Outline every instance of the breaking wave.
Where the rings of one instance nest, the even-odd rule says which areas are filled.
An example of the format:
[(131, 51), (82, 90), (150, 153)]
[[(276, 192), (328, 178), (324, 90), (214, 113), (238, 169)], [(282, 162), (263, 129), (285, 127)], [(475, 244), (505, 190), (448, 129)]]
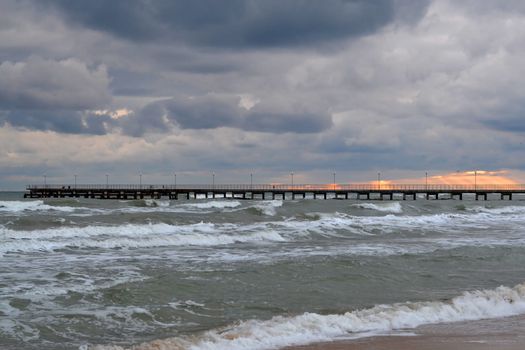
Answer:
[(486, 213), (498, 215), (511, 214), (524, 214), (525, 212), (525, 206), (509, 206), (497, 207), (481, 206), (477, 206), (475, 207), (465, 209), (468, 211), (479, 213)]
[(72, 212), (79, 208), (67, 206), (54, 206), (46, 204), (41, 200), (37, 200), (35, 201), (0, 201), (0, 212), (17, 213), (28, 211), (39, 211), (52, 210), (66, 212)]
[[(0, 254), (12, 252), (47, 251), (70, 248), (133, 248), (188, 245), (209, 246), (256, 242), (285, 242), (315, 240), (320, 238), (346, 240), (365, 235), (410, 234), (410, 249), (402, 251), (405, 253), (427, 251), (430, 245), (437, 249), (450, 249), (461, 246), (482, 246), (525, 245), (525, 237), (520, 230), (515, 230), (503, 237), (497, 235), (492, 229), (496, 223), (498, 227), (523, 227), (525, 219), (521, 213), (506, 214), (504, 224), (498, 214), (482, 212), (468, 213), (446, 213), (426, 215), (410, 215), (357, 216), (338, 212), (329, 214), (323, 213), (314, 213), (282, 220), (257, 222), (251, 224), (221, 223), (168, 224), (164, 223), (109, 225), (69, 226), (62, 225), (52, 228), (33, 230), (16, 230), (0, 225)], [(270, 202), (261, 209), (267, 211), (267, 215), (273, 214), (276, 208), (282, 205), (281, 201)], [(222, 208), (224, 204), (238, 205), (235, 201), (213, 202)], [(442, 237), (441, 232), (452, 236)], [(190, 203), (191, 205), (206, 204), (208, 203)], [(480, 236), (479, 231), (483, 230), (484, 234)], [(400, 252), (396, 247), (393, 252)], [(241, 208), (233, 210), (243, 210), (248, 208)]]
[[(525, 282), (512, 288), (502, 286), (492, 290), (466, 292), (448, 301), (438, 301), (403, 303), (387, 305), (378, 305), (369, 309), (356, 310), (342, 314), (321, 315), (312, 312), (292, 317), (278, 316), (266, 321), (254, 320), (245, 321), (227, 328), (209, 331), (194, 339), (180, 337), (160, 340), (133, 346), (134, 350), (166, 349), (217, 350), (252, 350), (275, 349), (291, 345), (298, 345), (332, 340), (343, 337), (359, 338), (397, 330), (414, 328), (421, 325), (465, 321), (512, 316), (525, 313)], [(91, 350), (124, 350), (118, 346), (99, 346), (90, 347)]]
[(251, 210), (255, 213), (261, 215), (273, 216), (276, 215), (276, 209), (283, 206), (283, 201), (281, 200), (273, 200), (269, 201), (262, 201), (252, 205), (246, 209)]
[(205, 209), (214, 209), (235, 208), (241, 206), (241, 202), (233, 200), (221, 201), (213, 200), (215, 201), (208, 201), (197, 203), (189, 203), (183, 204), (180, 206), (188, 208)]
[(185, 225), (160, 224), (138, 225), (130, 224), (118, 226), (63, 227), (51, 229), (24, 231), (13, 230), (0, 227), (0, 234), (1, 238), (0, 253), (42, 251), (49, 251), (70, 248), (134, 248), (164, 246), (211, 246), (253, 242), (279, 242), (287, 240), (275, 231), (270, 229), (253, 232), (235, 232), (236, 225), (228, 224), (219, 225), (204, 223)]
[(153, 207), (151, 208), (160, 207), (169, 207), (171, 203), (167, 200), (145, 199), (138, 199), (136, 200), (122, 201), (120, 202), (127, 203), (129, 206), (134, 207), (149, 207), (147, 208)]
[(398, 202), (392, 202), (388, 203), (383, 203), (379, 204), (371, 203), (360, 203), (352, 204), (352, 207), (357, 207), (357, 208), (373, 210), (382, 212), (397, 213), (402, 213), (403, 211), (401, 204)]

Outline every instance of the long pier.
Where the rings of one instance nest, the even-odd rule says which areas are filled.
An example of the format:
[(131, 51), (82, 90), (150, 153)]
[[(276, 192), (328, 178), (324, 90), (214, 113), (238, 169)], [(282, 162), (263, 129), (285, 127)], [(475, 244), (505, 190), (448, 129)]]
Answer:
[(256, 200), (293, 199), (319, 199), (388, 200), (445, 199), (465, 199), (486, 200), (491, 199), (512, 200), (515, 195), (525, 194), (525, 185), (432, 185), (416, 184), (412, 185), (398, 184), (298, 184), (294, 185), (276, 184), (233, 184), (225, 185), (221, 184), (191, 185), (147, 185), (121, 184), (101, 185), (44, 184), (46, 185), (28, 185), (24, 194), (24, 198), (83, 198), (106, 199), (157, 199), (166, 198), (171, 200), (209, 198), (248, 199)]

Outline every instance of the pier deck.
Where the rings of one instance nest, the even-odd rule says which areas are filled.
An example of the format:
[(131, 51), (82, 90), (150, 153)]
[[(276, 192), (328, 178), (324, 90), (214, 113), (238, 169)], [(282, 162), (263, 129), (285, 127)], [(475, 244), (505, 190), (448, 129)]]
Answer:
[(386, 185), (358, 184), (334, 184), (322, 185), (308, 184), (286, 185), (281, 184), (225, 185), (128, 185), (73, 185), (69, 184), (51, 185), (28, 185), (23, 198), (85, 198), (108, 199), (142, 199), (146, 198), (157, 199), (165, 198), (173, 200), (182, 199), (218, 198), (253, 199), (261, 200), (288, 199), (331, 199), (402, 200), (422, 198), (431, 199), (481, 199), (486, 200), (494, 198), (512, 200), (515, 195), (525, 194), (525, 185), (419, 185), (400, 185), (390, 184)]

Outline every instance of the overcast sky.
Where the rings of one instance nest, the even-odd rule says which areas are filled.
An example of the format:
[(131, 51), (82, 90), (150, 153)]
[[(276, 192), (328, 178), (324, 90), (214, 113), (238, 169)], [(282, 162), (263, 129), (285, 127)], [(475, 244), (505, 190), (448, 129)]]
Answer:
[(141, 172), (145, 183), (172, 183), (176, 171), (178, 183), (209, 183), (214, 171), (217, 183), (248, 182), (252, 172), (255, 182), (287, 182), (293, 171), (297, 182), (330, 182), (335, 170), (338, 182), (371, 181), (380, 171), (384, 178), (420, 177), (424, 174), (474, 169), (498, 170), (507, 169), (516, 174), (524, 170), (525, 96), (525, 1), (319, 0), (211, 1), (146, 0), (136, 1), (0, 0), (0, 189), (22, 188), (27, 183), (42, 183), (44, 173), (49, 183), (72, 182), (75, 173), (81, 183), (103, 183), (107, 173), (112, 183), (137, 182)]

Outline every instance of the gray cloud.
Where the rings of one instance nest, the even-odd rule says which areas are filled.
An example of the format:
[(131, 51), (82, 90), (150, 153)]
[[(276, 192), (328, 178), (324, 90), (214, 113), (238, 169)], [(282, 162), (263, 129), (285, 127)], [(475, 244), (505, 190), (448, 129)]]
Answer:
[(54, 131), (62, 133), (73, 134), (87, 134), (102, 135), (107, 133), (113, 125), (115, 121), (109, 115), (103, 114), (96, 115), (92, 113), (67, 110), (38, 110), (22, 109), (0, 113), (0, 123), (4, 124), (6, 123), (17, 128), (31, 130)]
[(184, 98), (176, 98), (163, 102), (167, 118), (176, 123), (183, 129), (211, 129), (223, 126), (229, 127), (234, 126), (238, 126), (242, 121), (243, 117), (241, 109), (237, 104), (239, 99), (234, 97), (216, 96), (207, 95), (207, 96)]
[(104, 134), (109, 130), (109, 126), (113, 121), (109, 115), (97, 115), (90, 111), (108, 106), (112, 97), (108, 86), (110, 81), (105, 66), (90, 67), (77, 59), (52, 60), (33, 56), (26, 60), (17, 62), (3, 61), (0, 65), (0, 122), (19, 128), (31, 130), (41, 130), (75, 134)]
[(101, 66), (90, 68), (84, 63), (76, 59), (54, 60), (47, 60), (37, 57), (30, 57), (27, 61), (17, 62), (3, 61), (0, 65), (0, 109), (32, 109), (36, 108), (51, 109), (77, 109), (99, 108), (108, 104), (112, 98), (108, 88), (109, 80), (105, 67)]
[[(188, 44), (215, 47), (282, 47), (292, 45), (307, 45), (371, 33), (388, 23), (394, 18), (396, 1), (388, 0), (312, 0), (308, 1), (292, 0), (285, 1), (275, 0), (264, 1), (248, 0), (235, 0), (224, 2), (209, 0), (195, 1), (191, 0), (141, 1), (131, 1), (121, 0), (109, 1), (97, 0), (86, 2), (66, 1), (50, 1), (74, 24), (81, 23), (87, 27), (107, 32), (125, 39), (143, 41), (180, 41)], [(426, 2), (408, 2), (412, 5), (402, 12), (414, 13), (418, 9), (426, 6)]]
[(497, 119), (490, 119), (483, 122), (487, 127), (492, 128), (498, 130), (510, 132), (521, 132), (521, 133), (525, 132), (525, 114), (521, 114), (521, 116), (511, 117), (513, 118)]
[(275, 133), (315, 133), (328, 129), (332, 124), (331, 116), (325, 112), (316, 113), (298, 110), (287, 112), (282, 110), (277, 112), (263, 103), (257, 104), (249, 110), (239, 105), (240, 98), (236, 96), (214, 95), (205, 95), (196, 97), (176, 98), (154, 102), (146, 106), (136, 115), (131, 115), (121, 122), (124, 132), (131, 135), (138, 136), (153, 130), (168, 132), (173, 125), (183, 129), (214, 129), (222, 127), (228, 127), (251, 131)]

